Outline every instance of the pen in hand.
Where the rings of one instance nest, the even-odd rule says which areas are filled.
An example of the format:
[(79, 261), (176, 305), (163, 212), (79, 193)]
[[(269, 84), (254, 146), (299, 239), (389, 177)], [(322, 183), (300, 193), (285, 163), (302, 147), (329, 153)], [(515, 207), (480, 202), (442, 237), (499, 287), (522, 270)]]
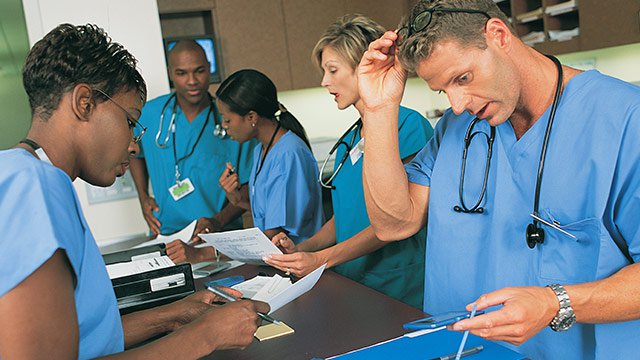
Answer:
[[(208, 287), (207, 289), (217, 295), (230, 302), (233, 302), (239, 300), (234, 296), (226, 292), (219, 288), (214, 286), (215, 287)], [(274, 319), (268, 315), (260, 312), (256, 312), (258, 316), (265, 321), (278, 325), (280, 325), (283, 323), (281, 321)]]

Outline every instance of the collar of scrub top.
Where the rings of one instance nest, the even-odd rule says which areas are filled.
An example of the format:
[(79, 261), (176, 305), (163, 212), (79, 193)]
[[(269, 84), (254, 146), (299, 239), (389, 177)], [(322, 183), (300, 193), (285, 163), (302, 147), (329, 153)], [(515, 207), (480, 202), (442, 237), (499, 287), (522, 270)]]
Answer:
[[(349, 156), (349, 154), (353, 147), (356, 138), (362, 127), (362, 120), (358, 119), (338, 140), (331, 149), (324, 161), (319, 174), (318, 180), (321, 186), (328, 189), (335, 190), (335, 186), (331, 185), (333, 181)], [(334, 165), (334, 170), (331, 175), (324, 180), (322, 176), (326, 166), (331, 157), (341, 144), (347, 148), (337, 166)], [(344, 140), (353, 130), (354, 132), (349, 143), (346, 143)]]
[[(215, 105), (210, 94), (208, 94), (210, 100), (210, 104), (209, 109), (206, 115), (204, 123), (202, 126), (194, 144), (188, 152), (183, 156), (179, 158), (177, 157), (176, 142), (175, 137), (175, 126), (174, 122), (175, 110), (177, 102), (178, 100), (174, 101), (172, 118), (171, 120), (169, 132), (174, 134), (171, 138), (172, 140), (176, 183), (179, 184), (181, 175), (179, 169), (179, 163), (184, 160), (190, 157), (194, 153), (195, 149), (201, 138), (203, 134), (207, 124), (210, 116), (213, 111), (215, 116), (217, 115), (217, 111), (215, 111)], [(164, 110), (161, 114), (161, 119), (164, 114)], [(158, 135), (161, 131), (159, 128)]]
[[(175, 119), (178, 105), (175, 92), (171, 93), (162, 107), (160, 114), (159, 124), (155, 139), (155, 143), (157, 147), (162, 149), (166, 148), (170, 137), (173, 132), (175, 136)], [(223, 140), (227, 135), (226, 131), (222, 126), (220, 120), (219, 112), (215, 103), (215, 99), (209, 92), (208, 95), (210, 102), (210, 106), (206, 121), (213, 111), (215, 127), (213, 133), (213, 135)], [(163, 128), (165, 113), (168, 106), (173, 101), (171, 117), (167, 129), (167, 133), (162, 144), (159, 141)]]
[(273, 144), (273, 143), (278, 132), (281, 127), (281, 124), (278, 120), (276, 128), (271, 137), (266, 148), (263, 156), (261, 156), (255, 176), (253, 180), (253, 186), (255, 190), (255, 183), (258, 176), (261, 171), (265, 161), (268, 153)]
[[(543, 244), (545, 235), (544, 230), (539, 224), (540, 222), (539, 208), (540, 196), (545, 159), (552, 127), (557, 107), (561, 97), (563, 78), (563, 71), (562, 66), (558, 59), (551, 55), (545, 55), (553, 61), (557, 69), (558, 76), (554, 96), (544, 137), (538, 167), (534, 197), (534, 205), (532, 215), (533, 219), (532, 223), (528, 224), (525, 234), (528, 247), (532, 249), (538, 244)], [(485, 208), (479, 206), (484, 199), (490, 163), (492, 155), (492, 146), (495, 128), (491, 129), (492, 135), (488, 137), (489, 145), (483, 188), (479, 199), (475, 206), (470, 209), (466, 208), (463, 198), (463, 183), (467, 149), (471, 140), (476, 133), (472, 133), (473, 126), (478, 122), (477, 118), (472, 121), (465, 137), (465, 148), (463, 154), (463, 159), (459, 192), (460, 200), (460, 204), (453, 207), (454, 211), (462, 213), (477, 214), (484, 214)], [(559, 225), (554, 224), (553, 228), (560, 229)], [(552, 222), (545, 222), (546, 225)]]

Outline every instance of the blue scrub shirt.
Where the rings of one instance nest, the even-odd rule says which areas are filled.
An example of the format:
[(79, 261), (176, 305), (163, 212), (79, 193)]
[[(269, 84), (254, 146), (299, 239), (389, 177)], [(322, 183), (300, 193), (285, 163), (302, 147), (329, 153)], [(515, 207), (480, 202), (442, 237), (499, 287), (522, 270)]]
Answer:
[(254, 225), (263, 231), (280, 227), (288, 232), (288, 236), (297, 244), (312, 236), (321, 228), (323, 220), (322, 203), (320, 186), (318, 182), (318, 169), (316, 160), (307, 145), (296, 135), (288, 130), (271, 148), (268, 152), (258, 176), (256, 176), (262, 150), (262, 144), (258, 144), (254, 151), (254, 163), (250, 177), (249, 185), (251, 209), (253, 217)]
[[(174, 134), (170, 136), (165, 148), (159, 148), (156, 144), (156, 136), (158, 132), (162, 108), (167, 103), (170, 95), (164, 95), (148, 102), (144, 107), (139, 122), (148, 129), (140, 144), (141, 152), (138, 157), (145, 159), (155, 198), (160, 210), (154, 213), (161, 223), (161, 234), (169, 234), (179, 231), (193, 221), (201, 217), (211, 217), (220, 211), (226, 204), (226, 195), (218, 181), (228, 162), (232, 164), (238, 172), (241, 183), (247, 183), (252, 162), (252, 151), (257, 141), (251, 141), (241, 145), (227, 136), (223, 140), (213, 135), (215, 126), (214, 112), (209, 113), (209, 108), (204, 109), (190, 124), (178, 105), (176, 109), (175, 122), (175, 133), (176, 155), (179, 160), (193, 150), (193, 155), (179, 162), (180, 180), (189, 178), (193, 184), (195, 191), (176, 201), (171, 196), (168, 189), (175, 184), (175, 164), (172, 139)], [(175, 97), (166, 105), (162, 127), (158, 142), (163, 145), (169, 129)], [(241, 218), (226, 228), (241, 228)], [(197, 139), (204, 125), (204, 131), (199, 141)]]
[[(429, 236), (426, 252), (425, 312), (436, 313), (460, 309), (483, 294), (508, 286), (545, 286), (552, 283), (575, 284), (607, 278), (629, 263), (615, 242), (629, 251), (634, 261), (640, 260), (640, 233), (637, 228), (640, 211), (640, 143), (640, 88), (590, 70), (575, 76), (566, 86), (559, 103), (549, 141), (540, 195), (540, 215), (548, 221), (557, 221), (562, 228), (578, 238), (574, 239), (544, 224), (545, 242), (530, 250), (526, 244), (525, 229), (531, 221), (540, 152), (549, 116), (549, 110), (517, 141), (509, 121), (497, 127), (483, 213), (479, 214), (456, 213), (452, 208), (459, 203), (458, 191), (464, 136), (473, 117), (466, 113), (457, 117), (449, 110), (438, 124), (433, 139), (406, 168), (411, 182), (430, 187), (428, 230)], [(556, 333), (548, 327), (519, 347), (509, 346), (533, 359), (611, 359), (638, 358), (636, 345), (640, 342), (640, 320), (610, 324), (576, 324), (566, 332)], [(486, 138), (477, 135), (469, 148), (464, 187), (465, 203), (474, 203), (480, 194), (487, 151)], [(475, 129), (489, 134), (489, 125), (483, 120)]]
[[(423, 308), (424, 256), (426, 229), (403, 241), (391, 242), (375, 252), (336, 266), (335, 270), (345, 276), (417, 308)], [(354, 165), (348, 157), (333, 182), (332, 199), (336, 231), (336, 243), (344, 242), (370, 225), (365, 205), (362, 174), (363, 155)], [(422, 149), (433, 134), (433, 129), (427, 120), (417, 112), (400, 106), (398, 122), (400, 153), (401, 159), (417, 153)], [(348, 144), (355, 135), (354, 146), (361, 140), (359, 130), (354, 129), (343, 139)], [(337, 151), (335, 169), (346, 150), (346, 146), (340, 146)]]
[(0, 152), (0, 206), (0, 228), (3, 234), (0, 238), (0, 297), (12, 290), (44, 264), (58, 248), (64, 251), (72, 267), (76, 280), (74, 295), (79, 331), (79, 359), (88, 359), (124, 351), (124, 336), (115, 295), (101, 255), (85, 220), (76, 193), (67, 174), (46, 162), (39, 160), (24, 149), (11, 149)]

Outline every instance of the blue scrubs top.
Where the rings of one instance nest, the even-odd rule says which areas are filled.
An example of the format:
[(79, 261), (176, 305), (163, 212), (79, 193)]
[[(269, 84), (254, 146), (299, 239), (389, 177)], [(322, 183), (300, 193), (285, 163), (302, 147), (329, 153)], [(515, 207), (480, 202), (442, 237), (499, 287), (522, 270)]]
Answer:
[(307, 145), (294, 132), (288, 131), (274, 144), (268, 152), (258, 176), (256, 174), (259, 165), (262, 149), (262, 144), (258, 144), (253, 152), (254, 163), (250, 177), (249, 185), (251, 209), (253, 217), (254, 225), (263, 231), (280, 227), (288, 232), (288, 236), (297, 244), (312, 236), (321, 228), (323, 220), (322, 203), (320, 186), (318, 182), (318, 169), (316, 160)]
[(0, 206), (0, 249), (0, 297), (12, 290), (33, 273), (51, 257), (58, 248), (64, 251), (72, 267), (76, 280), (74, 295), (79, 331), (79, 359), (86, 359), (124, 351), (124, 335), (115, 295), (101, 255), (85, 220), (75, 191), (68, 175), (59, 169), (44, 161), (39, 160), (23, 149), (11, 149), (0, 152)]
[[(155, 198), (160, 209), (155, 215), (161, 223), (161, 234), (170, 234), (182, 229), (194, 220), (203, 217), (211, 217), (220, 211), (226, 204), (226, 194), (217, 181), (229, 162), (237, 169), (241, 183), (247, 183), (252, 162), (252, 151), (257, 141), (252, 141), (241, 145), (227, 136), (223, 140), (213, 134), (215, 126), (214, 112), (209, 112), (210, 108), (204, 109), (190, 124), (178, 105), (176, 109), (175, 120), (175, 135), (176, 153), (178, 160), (193, 151), (193, 154), (178, 163), (181, 179), (189, 178), (193, 184), (195, 191), (176, 201), (171, 196), (168, 189), (175, 184), (175, 165), (172, 133), (164, 149), (156, 146), (156, 136), (159, 130), (161, 111), (171, 95), (164, 95), (148, 102), (144, 107), (139, 122), (148, 129), (140, 144), (141, 152), (139, 156), (145, 159)], [(169, 129), (175, 97), (173, 97), (164, 110), (164, 118), (158, 142), (163, 145)], [(241, 218), (229, 225), (228, 228), (241, 228)], [(199, 141), (197, 139), (204, 126), (204, 130)]]
[[(640, 209), (640, 142), (640, 88), (594, 71), (577, 74), (566, 86), (559, 103), (549, 141), (540, 194), (540, 215), (550, 222), (557, 221), (563, 229), (575, 235), (577, 240), (543, 224), (546, 241), (529, 250), (524, 231), (531, 221), (540, 152), (549, 116), (549, 108), (517, 142), (509, 121), (497, 127), (483, 214), (456, 213), (452, 208), (459, 203), (458, 191), (464, 136), (473, 117), (466, 113), (457, 117), (449, 110), (438, 124), (434, 138), (406, 168), (411, 182), (430, 187), (424, 311), (434, 313), (460, 309), (483, 294), (508, 286), (543, 286), (554, 283), (573, 284), (593, 281), (608, 277), (630, 263), (615, 242), (629, 252), (635, 262), (640, 261), (640, 233), (637, 228)], [(637, 358), (640, 339), (640, 321), (608, 324), (576, 324), (566, 332), (556, 333), (547, 327), (516, 350), (533, 359), (612, 359)], [(488, 143), (483, 136), (476, 136), (469, 148), (464, 193), (466, 204), (474, 203), (480, 194)], [(489, 134), (489, 125), (483, 120), (475, 128)]]
[[(423, 229), (412, 237), (402, 241), (390, 243), (375, 252), (336, 266), (335, 270), (341, 274), (417, 308), (423, 308), (424, 258), (426, 229)], [(348, 156), (333, 182), (332, 199), (336, 232), (336, 243), (344, 242), (370, 225), (365, 205), (362, 177), (362, 157), (353, 165)], [(417, 112), (400, 106), (398, 124), (400, 152), (401, 159), (417, 153), (422, 149), (433, 134), (433, 129), (427, 120)], [(355, 135), (354, 146), (361, 140), (359, 130), (354, 129), (343, 139), (348, 145)], [(335, 169), (346, 150), (346, 146), (340, 146), (337, 151)]]

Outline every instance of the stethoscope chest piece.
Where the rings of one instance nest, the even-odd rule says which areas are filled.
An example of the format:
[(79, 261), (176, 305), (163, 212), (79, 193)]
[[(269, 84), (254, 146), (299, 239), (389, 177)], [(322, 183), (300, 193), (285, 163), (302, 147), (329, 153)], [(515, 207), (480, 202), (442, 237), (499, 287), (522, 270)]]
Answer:
[(526, 241), (529, 248), (532, 249), (538, 244), (542, 244), (544, 241), (545, 235), (544, 231), (545, 230), (533, 223), (529, 223), (526, 229)]

